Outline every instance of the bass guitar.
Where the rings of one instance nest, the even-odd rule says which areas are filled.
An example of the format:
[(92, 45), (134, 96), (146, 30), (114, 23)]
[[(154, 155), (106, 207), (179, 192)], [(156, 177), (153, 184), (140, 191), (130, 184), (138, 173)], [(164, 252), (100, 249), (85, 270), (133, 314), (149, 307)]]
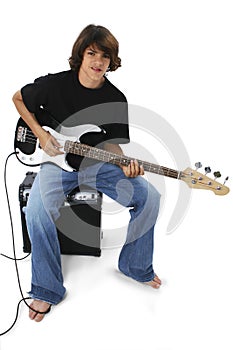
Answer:
[[(62, 133), (55, 131), (53, 127), (41, 124), (46, 131), (56, 138), (62, 147), (59, 149), (65, 153), (52, 157), (45, 153), (40, 146), (39, 141), (34, 135), (31, 130), (21, 117), (18, 121), (15, 133), (14, 147), (17, 159), (22, 163), (28, 166), (37, 166), (43, 163), (50, 162), (57, 165), (66, 171), (71, 171), (78, 170), (83, 159), (83, 157), (97, 161), (106, 162), (118, 165), (123, 165), (127, 166), (133, 158), (123, 155), (115, 154), (86, 143), (86, 140), (93, 139), (96, 146), (104, 137), (105, 131), (100, 127), (90, 124), (81, 125), (73, 128), (67, 128), (61, 127)], [(138, 159), (138, 163), (143, 166), (144, 170), (153, 173), (184, 181), (189, 187), (199, 189), (211, 190), (217, 195), (225, 195), (229, 192), (229, 188), (225, 184), (227, 177), (222, 185), (215, 180), (222, 175), (218, 171), (214, 173), (214, 179), (209, 178), (206, 174), (211, 171), (209, 167), (205, 167), (205, 175), (196, 170), (201, 167), (201, 162), (195, 163), (196, 169), (194, 170), (189, 167), (182, 171), (176, 170)], [(76, 136), (68, 136), (72, 134)]]

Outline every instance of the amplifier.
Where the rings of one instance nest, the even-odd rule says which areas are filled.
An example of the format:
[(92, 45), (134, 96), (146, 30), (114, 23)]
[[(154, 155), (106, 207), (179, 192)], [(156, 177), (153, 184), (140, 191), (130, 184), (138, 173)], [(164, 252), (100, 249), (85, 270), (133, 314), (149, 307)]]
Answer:
[[(102, 193), (87, 186), (82, 185), (82, 189), (76, 188), (68, 194), (60, 210), (60, 216), (56, 222), (57, 231), (61, 252), (63, 254), (101, 256), (101, 237), (102, 239), (101, 222)], [(25, 210), (32, 185), (37, 173), (33, 172), (27, 172), (24, 180), (19, 187), (19, 199), (23, 240), (23, 250), (26, 254), (31, 252), (31, 244), (27, 229), (25, 217)]]

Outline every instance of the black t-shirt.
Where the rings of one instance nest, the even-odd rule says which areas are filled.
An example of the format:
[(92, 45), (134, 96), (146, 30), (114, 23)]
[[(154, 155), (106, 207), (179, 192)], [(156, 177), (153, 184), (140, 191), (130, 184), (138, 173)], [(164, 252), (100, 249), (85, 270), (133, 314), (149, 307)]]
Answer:
[(28, 84), (21, 89), (22, 97), (27, 109), (36, 116), (44, 111), (59, 123), (66, 127), (70, 127), (85, 124), (92, 124), (103, 127), (106, 132), (106, 141), (113, 143), (129, 143), (128, 113), (128, 107), (126, 98), (122, 92), (118, 89), (105, 77), (104, 83), (100, 88), (94, 89), (87, 88), (80, 84), (77, 72), (71, 70), (47, 75), (36, 79), (34, 83)]

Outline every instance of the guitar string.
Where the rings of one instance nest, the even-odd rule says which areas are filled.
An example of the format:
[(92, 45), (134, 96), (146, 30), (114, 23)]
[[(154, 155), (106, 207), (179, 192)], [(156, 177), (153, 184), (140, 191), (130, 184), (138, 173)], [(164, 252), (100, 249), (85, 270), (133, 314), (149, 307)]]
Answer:
[[(141, 163), (146, 166), (150, 168), (151, 166), (154, 168), (158, 169), (158, 172), (162, 171), (162, 175), (165, 172), (169, 172), (172, 174), (177, 175), (178, 171), (168, 168), (164, 167), (144, 161), (138, 161)], [(112, 157), (114, 161), (115, 155), (114, 153), (113, 153), (102, 150), (101, 150), (102, 152), (100, 153), (104, 153), (104, 156), (107, 156), (110, 160)], [(27, 130), (27, 135), (31, 133), (31, 137), (26, 137), (27, 140), (35, 141), (36, 144), (36, 142), (37, 138), (34, 135), (30, 130)], [(95, 151), (95, 148), (87, 145), (83, 145), (80, 147), (84, 147), (89, 148), (89, 151), (96, 152), (96, 153), (100, 151), (97, 148)], [(119, 157), (123, 160), (126, 160), (128, 163), (132, 158), (126, 156), (122, 157), (118, 155), (116, 156)], [(81, 145), (77, 143), (74, 143), (76, 147), (79, 146)], [(30, 143), (34, 143), (34, 142), (32, 142)], [(77, 148), (76, 149), (77, 151)]]
[(25, 143), (26, 142), (30, 144), (36, 144), (36, 140), (32, 139), (26, 137), (25, 139)]
[[(87, 150), (90, 154), (92, 152), (91, 157), (95, 159), (96, 154), (97, 156), (102, 155), (103, 157), (104, 158), (99, 160), (106, 160), (106, 156), (109, 162), (117, 163), (118, 162), (126, 161), (126, 163), (129, 163), (133, 158), (127, 157), (129, 156), (118, 155), (107, 151), (101, 150), (99, 150), (93, 147), (87, 145), (83, 145), (80, 147), (81, 144), (77, 143), (71, 141), (68, 141), (69, 145), (69, 147), (68, 147), (71, 153), (77, 153), (80, 155), (84, 155), (81, 153)], [(151, 171), (152, 172), (156, 172), (157, 174), (164, 175), (174, 178), (178, 178), (178, 176), (179, 172), (175, 170), (165, 167), (154, 164), (153, 164), (149, 162), (138, 160), (139, 164), (144, 166), (145, 170)], [(31, 131), (27, 130), (27, 133), (25, 139), (29, 144), (36, 144), (37, 140), (35, 136)], [(70, 147), (70, 142), (72, 142), (72, 146)], [(77, 152), (79, 152), (80, 149), (81, 154)]]
[[(191, 174), (186, 174), (185, 172), (172, 169), (161, 166), (144, 161), (138, 160), (144, 167), (149, 167), (146, 170), (153, 172), (152, 170), (156, 170), (156, 173), (161, 175), (165, 175), (169, 177), (176, 178), (176, 179), (184, 177), (188, 177), (193, 180), (198, 181), (198, 183), (203, 185), (203, 186), (207, 185), (205, 183), (200, 181), (201, 180)], [(28, 143), (36, 145), (37, 139), (33, 133), (30, 129), (27, 129), (25, 139)], [(108, 154), (109, 161), (110, 163), (110, 159), (117, 161), (118, 160), (114, 157), (117, 156), (113, 153), (102, 150), (100, 150), (104, 153), (103, 157), (105, 156), (104, 155)], [(82, 147), (91, 148), (91, 146), (86, 145), (78, 143), (79, 142), (73, 142), (76, 146), (75, 150), (77, 153), (77, 147)], [(129, 158), (131, 157), (117, 155), (118, 159), (124, 160), (128, 162), (134, 158)], [(213, 188), (213, 182), (216, 183), (222, 187), (224, 186), (217, 182), (212, 179), (210, 179), (211, 183), (210, 187)], [(99, 150), (92, 147), (92, 153), (99, 152)], [(95, 155), (93, 154), (92, 158), (95, 158)], [(70, 143), (73, 141), (66, 141)], [(74, 151), (74, 146), (73, 149)], [(81, 155), (83, 154), (78, 154)]]
[(27, 135), (25, 139), (28, 140), (30, 140), (36, 143), (37, 142), (37, 138), (34, 138), (29, 136), (29, 138)]
[[(165, 170), (166, 172), (170, 171), (169, 172), (177, 175), (178, 171), (168, 168), (154, 164), (144, 161), (140, 161), (138, 162), (142, 163), (148, 167), (152, 167), (162, 171), (163, 174)], [(28, 140), (34, 141), (30, 143), (36, 143), (37, 139), (33, 133), (30, 129), (27, 129), (27, 133), (26, 138)], [(115, 158), (115, 154), (113, 153), (102, 150), (101, 150), (105, 157), (107, 155), (110, 161), (110, 158)], [(80, 147), (84, 147), (88, 149), (93, 152), (99, 152), (99, 150), (87, 145), (83, 145)], [(123, 160), (125, 160), (129, 162), (132, 158), (126, 156), (122, 157), (119, 155), (116, 156), (119, 157)], [(74, 147), (80, 146), (82, 144), (75, 143), (74, 141)], [(77, 148), (74, 149), (77, 151)]]
[[(93, 157), (97, 156), (101, 155), (110, 162), (115, 162), (115, 163), (125, 161), (129, 163), (133, 158), (123, 155), (117, 155), (113, 153), (103, 150), (99, 150), (87, 145), (82, 145), (80, 148), (80, 144), (71, 143), (73, 141), (68, 141), (69, 143), (68, 150), (69, 150), (73, 153), (77, 153), (82, 156), (85, 151), (89, 152), (89, 155)], [(175, 170), (154, 164), (153, 164), (149, 162), (138, 160), (139, 164), (142, 164), (145, 168), (147, 167), (148, 168), (144, 170), (152, 171), (150, 172), (156, 171), (157, 174), (164, 175), (175, 178), (178, 178), (179, 172)], [(87, 154), (84, 155), (87, 157)], [(70, 144), (73, 146), (69, 147), (71, 145)]]
[[(129, 162), (132, 158), (122, 155), (117, 155), (113, 153), (107, 151), (95, 149), (96, 148), (86, 145), (79, 146), (81, 145), (76, 143), (76, 145), (72, 141), (68, 141), (69, 146), (67, 147), (70, 152), (74, 153), (78, 153), (79, 155), (83, 155), (85, 151), (86, 152), (90, 153), (89, 154), (85, 153), (85, 155), (94, 158), (99, 157), (101, 154), (105, 160), (107, 159), (110, 163), (110, 160), (115, 163), (123, 161)], [(175, 170), (147, 162), (139, 160), (137, 161), (148, 168), (144, 170), (150, 170), (148, 171), (156, 170), (156, 173), (163, 175), (165, 174), (168, 176), (178, 178), (178, 176), (179, 172)]]

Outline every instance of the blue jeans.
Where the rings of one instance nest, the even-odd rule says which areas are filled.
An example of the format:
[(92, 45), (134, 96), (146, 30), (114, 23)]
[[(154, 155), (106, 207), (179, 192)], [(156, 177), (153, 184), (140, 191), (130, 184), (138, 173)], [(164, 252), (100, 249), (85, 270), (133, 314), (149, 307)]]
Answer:
[(158, 214), (159, 209), (160, 195), (156, 189), (142, 177), (130, 178), (126, 177), (123, 172), (118, 166), (107, 163), (100, 162), (77, 172), (67, 172), (52, 164), (43, 164), (33, 184), (30, 194), (26, 211), (26, 220), (32, 248), (32, 282), (30, 295), (35, 299), (43, 300), (51, 304), (58, 304), (63, 298), (66, 290), (63, 284), (60, 249), (55, 222), (59, 215), (59, 209), (63, 203), (66, 195), (73, 189), (78, 186), (85, 184), (105, 194), (122, 205), (130, 208), (130, 221), (128, 227), (126, 241), (120, 253), (118, 266), (121, 272), (137, 281), (144, 282), (152, 280), (155, 275), (152, 264), (153, 257), (154, 229)]

